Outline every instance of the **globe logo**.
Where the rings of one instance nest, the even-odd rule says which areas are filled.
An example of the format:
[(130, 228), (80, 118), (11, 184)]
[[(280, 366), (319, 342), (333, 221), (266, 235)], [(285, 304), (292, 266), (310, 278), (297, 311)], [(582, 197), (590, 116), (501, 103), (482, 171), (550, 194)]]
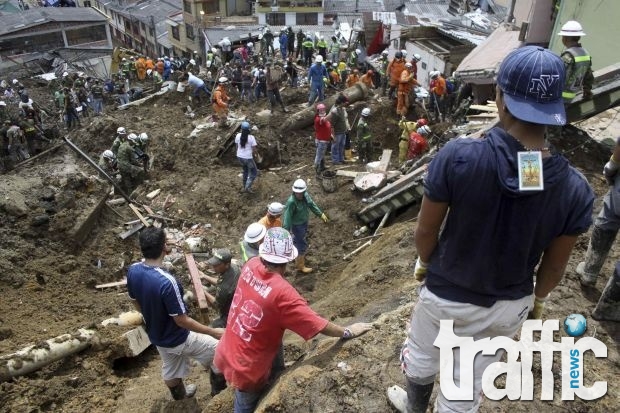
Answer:
[(563, 323), (564, 330), (568, 335), (572, 337), (576, 337), (580, 336), (584, 334), (587, 328), (587, 323), (586, 319), (583, 315), (579, 314), (569, 314), (565, 319)]

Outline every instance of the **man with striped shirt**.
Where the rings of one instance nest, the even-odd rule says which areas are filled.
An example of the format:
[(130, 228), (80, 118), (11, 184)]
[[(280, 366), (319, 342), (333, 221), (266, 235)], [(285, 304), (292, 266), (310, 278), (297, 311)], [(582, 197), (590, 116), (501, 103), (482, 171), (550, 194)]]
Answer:
[(224, 329), (211, 328), (200, 323), (189, 316), (184, 302), (182, 285), (162, 267), (164, 257), (169, 251), (166, 244), (166, 235), (163, 229), (151, 227), (141, 231), (139, 239), (144, 261), (132, 264), (127, 273), (127, 286), (129, 296), (138, 310), (142, 313), (149, 339), (156, 347), (162, 359), (162, 376), (174, 399), (178, 400), (194, 396), (196, 389), (195, 385), (184, 386), (183, 379), (189, 374), (190, 358), (195, 359), (206, 369), (210, 369), (218, 341)]

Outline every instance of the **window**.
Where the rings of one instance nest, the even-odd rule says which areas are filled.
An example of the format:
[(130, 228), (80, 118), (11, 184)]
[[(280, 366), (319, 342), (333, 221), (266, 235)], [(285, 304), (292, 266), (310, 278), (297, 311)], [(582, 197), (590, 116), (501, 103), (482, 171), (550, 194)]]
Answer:
[(192, 25), (187, 23), (185, 25), (186, 37), (189, 39), (194, 39), (194, 29)]
[(187, 0), (184, 0), (183, 3), (183, 8), (185, 12), (190, 14), (192, 13), (191, 2)]
[[(318, 25), (318, 13), (296, 13), (296, 24), (299, 25)], [(284, 22), (280, 23), (284, 25)]]
[(83, 7), (92, 7), (91, 5), (91, 1), (84, 1), (83, 3)]
[(285, 25), (285, 14), (283, 13), (267, 13), (266, 16), (266, 21), (268, 25), (275, 25), (280, 26)]
[(219, 12), (219, 2), (203, 2), (202, 5), (202, 11), (206, 14), (214, 14)]
[(146, 27), (144, 22), (142, 22), (140, 23), (141, 29), (143, 32), (146, 31)]
[(155, 37), (155, 33), (152, 27), (149, 27), (148, 32), (149, 36), (151, 37)]
[(421, 67), (424, 71), (425, 70), (427, 69), (427, 64), (424, 62), (422, 62)]
[(179, 28), (178, 26), (174, 26), (170, 29), (172, 29), (172, 35), (174, 39), (179, 40), (180, 40)]

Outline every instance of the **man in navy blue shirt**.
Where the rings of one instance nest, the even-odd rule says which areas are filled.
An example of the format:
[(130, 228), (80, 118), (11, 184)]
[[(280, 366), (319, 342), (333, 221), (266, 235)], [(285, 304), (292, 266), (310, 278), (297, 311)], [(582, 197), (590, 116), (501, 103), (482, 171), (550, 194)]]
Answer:
[(167, 253), (166, 236), (163, 229), (151, 227), (141, 231), (139, 239), (144, 261), (135, 263), (129, 268), (127, 276), (127, 285), (129, 297), (133, 300), (136, 307), (143, 315), (149, 339), (156, 347), (162, 359), (162, 377), (175, 400), (191, 397), (196, 393), (196, 385), (184, 386), (183, 379), (189, 374), (190, 358), (197, 360), (205, 369), (210, 369), (218, 341), (224, 331), (206, 326), (188, 316), (186, 307), (183, 301), (183, 289), (180, 283), (162, 267), (163, 259)]
[(315, 57), (315, 62), (308, 71), (308, 79), (310, 86), (308, 106), (312, 106), (317, 98), (320, 103), (324, 100), (324, 79), (328, 77), (327, 71), (323, 63), (323, 57), (319, 55)]
[[(585, 178), (571, 166), (563, 156), (552, 152), (545, 140), (546, 125), (563, 125), (566, 121), (562, 95), (565, 74), (562, 59), (542, 47), (526, 46), (511, 52), (502, 63), (497, 77), (496, 100), (501, 126), (489, 130), (483, 139), (465, 138), (455, 139), (443, 147), (429, 166), (415, 237), (418, 259), (414, 269), (416, 280), (423, 281), (401, 357), (407, 381), (407, 391), (395, 385), (388, 390), (388, 398), (401, 412), (426, 412), (439, 366), (440, 349), (434, 346), (441, 320), (453, 320), (454, 335), (461, 337), (472, 337), (476, 340), (500, 336), (513, 337), (527, 317), (541, 318), (546, 299), (562, 278), (570, 255), (578, 236), (590, 227), (594, 195)], [(478, 354), (473, 363), (473, 392), (471, 400), (456, 400), (453, 394), (440, 392), (435, 407), (438, 412), (476, 412), (480, 404), (483, 372), (492, 363), (499, 361), (503, 351), (491, 356)], [(460, 351), (454, 355), (454, 384), (460, 388)]]

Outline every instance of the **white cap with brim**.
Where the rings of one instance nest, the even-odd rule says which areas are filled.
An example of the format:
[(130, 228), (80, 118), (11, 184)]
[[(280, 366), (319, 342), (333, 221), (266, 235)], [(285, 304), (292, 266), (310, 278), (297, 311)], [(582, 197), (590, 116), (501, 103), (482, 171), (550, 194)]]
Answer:
[(527, 46), (516, 49), (505, 58), (500, 67), (497, 78), (497, 83), (503, 93), (503, 99), (510, 113), (517, 119), (535, 124), (550, 125), (563, 125), (567, 122), (562, 94), (565, 81), (565, 75), (564, 64), (560, 57), (549, 50), (538, 46)]

